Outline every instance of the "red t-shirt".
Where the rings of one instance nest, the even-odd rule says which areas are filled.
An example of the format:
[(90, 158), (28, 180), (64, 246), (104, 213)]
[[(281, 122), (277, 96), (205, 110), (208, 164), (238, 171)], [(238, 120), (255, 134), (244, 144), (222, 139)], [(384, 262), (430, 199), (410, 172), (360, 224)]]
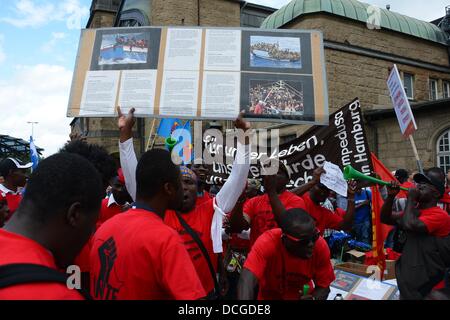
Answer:
[[(413, 183), (407, 181), (400, 186), (403, 187), (410, 189), (412, 188), (416, 188), (416, 185)], [(408, 194), (407, 191), (402, 190), (397, 194), (396, 198), (407, 198)]]
[(6, 218), (6, 221), (8, 221), (17, 209), (19, 206), (22, 199), (22, 195), (20, 193), (4, 192), (2, 192), (2, 196), (6, 199), (8, 205), (9, 211), (9, 213)]
[[(317, 241), (314, 248), (313, 255), (310, 259), (301, 259), (288, 253), (281, 241), (282, 230), (278, 228), (266, 232), (258, 238), (251, 251), (243, 267), (254, 273), (259, 282), (259, 289), (258, 300), (298, 300), (300, 296), (299, 291), (303, 291), (303, 285), (308, 284), (313, 288), (311, 281), (314, 282), (315, 287), (328, 288), (335, 278), (330, 259), (330, 252), (326, 242), (321, 236)], [(309, 293), (313, 292), (312, 288)]]
[(206, 296), (200, 281), (179, 236), (173, 229), (164, 224), (163, 220), (154, 213), (140, 209), (131, 209), (123, 214), (117, 215), (105, 222), (97, 231), (94, 236), (90, 259), (91, 285), (90, 283), (91, 294), (96, 300), (190, 300), (199, 299)]
[(116, 203), (113, 203), (108, 207), (109, 198), (106, 198), (102, 200), (101, 208), (99, 216), (97, 223), (97, 229), (106, 221), (116, 215), (122, 212), (122, 207)]
[[(214, 288), (214, 283), (207, 261), (196, 243), (190, 235), (184, 229), (174, 211), (168, 210), (166, 213), (164, 221), (167, 225), (176, 230), (181, 237), (188, 253), (189, 253), (191, 259), (204, 288), (206, 293), (210, 293)], [(213, 204), (213, 199), (210, 200), (200, 205), (198, 205), (190, 212), (182, 215), (182, 217), (188, 224), (198, 235), (209, 254), (210, 259), (217, 273), (217, 256), (213, 251), (213, 245), (211, 235), (211, 228), (214, 211)]]
[(212, 199), (211, 195), (205, 190), (203, 191), (203, 195), (197, 197), (196, 202), (196, 206), (198, 206)]
[[(46, 249), (36, 242), (20, 235), (9, 232), (0, 228), (0, 265), (14, 264), (21, 263), (42, 265), (54, 269), (58, 269), (51, 253)], [(83, 296), (78, 291), (69, 289), (66, 285), (59, 283), (28, 283), (7, 287), (0, 290), (0, 300), (84, 300)]]
[(450, 217), (447, 212), (438, 207), (434, 207), (432, 208), (419, 210), (420, 212), (419, 218), (426, 226), (430, 235), (441, 237), (447, 237), (450, 233)]
[[(247, 201), (244, 205), (243, 212), (251, 219), (250, 244), (253, 245), (258, 237), (267, 230), (273, 229), (278, 227), (277, 223), (274, 216), (268, 195), (264, 194), (253, 198)], [(305, 203), (300, 197), (288, 191), (284, 191), (279, 196), (279, 198), (286, 210), (294, 208), (298, 208), (305, 209)]]
[(306, 211), (316, 220), (316, 226), (319, 230), (322, 235), (325, 229), (335, 229), (335, 230), (339, 229), (341, 223), (344, 219), (338, 214), (336, 214), (329, 210), (321, 206), (314, 203), (310, 196), (308, 192), (302, 196), (306, 207)]

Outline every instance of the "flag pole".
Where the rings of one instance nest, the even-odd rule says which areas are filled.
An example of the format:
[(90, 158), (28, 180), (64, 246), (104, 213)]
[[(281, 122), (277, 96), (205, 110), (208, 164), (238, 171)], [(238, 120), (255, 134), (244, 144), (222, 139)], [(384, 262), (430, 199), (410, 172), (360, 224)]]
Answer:
[[(151, 127), (149, 136), (145, 151), (148, 151), (150, 146), (150, 143), (152, 136), (155, 125), (156, 119), (155, 117), (152, 122), (152, 126)], [(153, 148), (153, 143), (152, 146)]]
[(422, 174), (423, 174), (423, 166), (418, 153), (414, 138), (413, 137), (411, 133), (409, 136), (409, 138), (413, 151), (417, 164), (419, 172)]

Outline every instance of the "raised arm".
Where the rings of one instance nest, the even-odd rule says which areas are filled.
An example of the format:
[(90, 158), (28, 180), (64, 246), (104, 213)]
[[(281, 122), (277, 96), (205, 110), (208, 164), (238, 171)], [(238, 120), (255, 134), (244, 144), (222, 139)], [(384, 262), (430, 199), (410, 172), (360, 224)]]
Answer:
[(424, 222), (419, 219), (419, 210), (416, 208), (417, 200), (420, 194), (417, 189), (411, 188), (413, 189), (409, 189), (407, 201), (405, 210), (402, 218), (398, 220), (400, 225), (404, 230), (413, 232), (417, 233), (428, 234), (428, 230)]
[(266, 189), (266, 193), (268, 194), (269, 199), (275, 219), (278, 225), (281, 225), (281, 221), (280, 219), (281, 215), (285, 210), (285, 208), (278, 196), (276, 188), (276, 175), (266, 175), (268, 176), (264, 176), (264, 185)]
[(313, 187), (320, 182), (320, 177), (322, 173), (326, 173), (323, 167), (317, 167), (313, 172), (313, 176), (312, 180), (290, 191), (293, 193), (299, 196), (301, 196), (306, 193)]
[[(236, 203), (243, 191), (246, 185), (250, 164), (250, 140), (248, 136), (246, 136), (243, 141), (238, 141), (236, 156), (233, 165), (232, 170), (229, 177), (221, 189), (216, 196), (216, 205), (225, 213), (232, 211)], [(250, 129), (250, 124), (242, 119), (242, 113), (235, 123), (236, 128), (244, 130), (244, 132)]]
[(401, 216), (401, 214), (397, 212), (393, 212), (394, 201), (396, 196), (400, 191), (398, 182), (393, 181), (390, 186), (387, 187), (387, 197), (384, 202), (380, 212), (380, 219), (383, 224), (392, 225), (396, 225)]
[(126, 116), (121, 113), (120, 107), (117, 107), (118, 115), (118, 124), (120, 135), (119, 147), (120, 157), (120, 161), (123, 172), (125, 179), (125, 184), (128, 191), (134, 202), (136, 198), (136, 176), (137, 158), (135, 153), (133, 141), (132, 136), (132, 129), (135, 123), (134, 113), (136, 109), (131, 108)]

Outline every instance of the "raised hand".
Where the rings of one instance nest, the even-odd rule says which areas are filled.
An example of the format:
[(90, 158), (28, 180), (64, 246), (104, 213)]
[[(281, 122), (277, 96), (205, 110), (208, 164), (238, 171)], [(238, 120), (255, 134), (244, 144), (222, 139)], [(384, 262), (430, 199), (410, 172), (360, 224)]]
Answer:
[(325, 169), (323, 167), (320, 167), (316, 168), (313, 172), (313, 180), (315, 183), (319, 183), (320, 182), (320, 178), (322, 174), (326, 173)]
[(243, 119), (244, 113), (245, 112), (241, 112), (238, 117), (235, 121), (234, 123), (236, 128), (238, 129), (242, 129), (244, 132), (252, 128), (250, 122), (246, 121)]
[(131, 108), (126, 116), (121, 112), (121, 110), (120, 106), (117, 106), (118, 118), (118, 124), (119, 130), (126, 129), (131, 130), (134, 125), (136, 121), (135, 117), (134, 116), (135, 108)]
[(400, 186), (399, 182), (395, 181), (391, 181), (390, 185), (387, 186), (388, 194), (388, 196), (393, 197), (395, 197), (400, 191)]

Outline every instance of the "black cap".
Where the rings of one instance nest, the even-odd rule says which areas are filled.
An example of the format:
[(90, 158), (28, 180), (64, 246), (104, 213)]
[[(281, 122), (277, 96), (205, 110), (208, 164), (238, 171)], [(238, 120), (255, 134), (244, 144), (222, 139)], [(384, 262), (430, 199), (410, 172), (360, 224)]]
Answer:
[(395, 173), (395, 177), (402, 181), (408, 179), (409, 175), (408, 171), (404, 169), (397, 169)]
[(439, 179), (436, 178), (431, 175), (427, 175), (419, 173), (415, 175), (414, 174), (413, 180), (417, 183), (424, 183), (432, 185), (436, 187), (439, 192), (441, 197), (444, 195), (445, 191), (445, 186), (444, 182)]
[(4, 178), (12, 171), (20, 169), (27, 169), (32, 167), (32, 162), (24, 164), (19, 160), (14, 158), (6, 158), (0, 162), (0, 176), (3, 176)]

